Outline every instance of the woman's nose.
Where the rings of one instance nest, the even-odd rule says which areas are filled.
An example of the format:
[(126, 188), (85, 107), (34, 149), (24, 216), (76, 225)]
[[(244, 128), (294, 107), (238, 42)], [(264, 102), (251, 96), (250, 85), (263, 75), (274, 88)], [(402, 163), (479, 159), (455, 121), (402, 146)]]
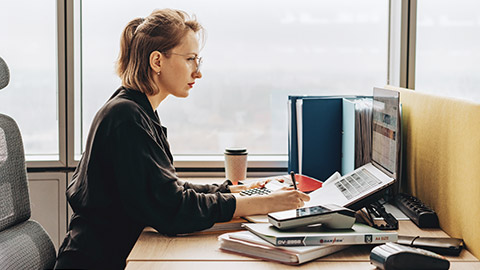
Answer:
[(200, 79), (201, 77), (202, 79), (202, 75), (201, 71), (197, 71), (199, 72), (194, 72), (194, 78)]

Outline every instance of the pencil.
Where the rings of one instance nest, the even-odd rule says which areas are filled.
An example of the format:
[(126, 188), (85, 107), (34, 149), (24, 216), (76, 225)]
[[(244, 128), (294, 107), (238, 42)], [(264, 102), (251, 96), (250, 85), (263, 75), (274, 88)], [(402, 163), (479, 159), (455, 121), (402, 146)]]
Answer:
[(295, 175), (294, 171), (291, 171), (290, 174), (293, 185), (295, 190), (298, 190), (296, 182)]

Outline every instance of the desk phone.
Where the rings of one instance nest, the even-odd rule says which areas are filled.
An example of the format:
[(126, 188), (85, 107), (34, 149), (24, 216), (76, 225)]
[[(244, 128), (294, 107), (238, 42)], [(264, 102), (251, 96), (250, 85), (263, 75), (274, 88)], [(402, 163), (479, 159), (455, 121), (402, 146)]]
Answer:
[(355, 211), (336, 205), (331, 204), (329, 205), (321, 205), (306, 207), (295, 209), (269, 213), (268, 218), (269, 222), (277, 228), (283, 230), (316, 224), (320, 224), (333, 229), (350, 229), (353, 225), (355, 221)]

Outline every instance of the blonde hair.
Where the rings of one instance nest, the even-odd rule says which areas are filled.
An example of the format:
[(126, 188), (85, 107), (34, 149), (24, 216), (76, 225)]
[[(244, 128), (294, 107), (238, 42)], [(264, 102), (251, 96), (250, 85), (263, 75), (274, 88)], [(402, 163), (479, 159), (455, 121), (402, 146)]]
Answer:
[(121, 80), (124, 87), (137, 90), (148, 95), (154, 95), (160, 91), (151, 77), (150, 58), (150, 54), (154, 51), (167, 52), (177, 46), (191, 29), (195, 33), (203, 33), (203, 28), (195, 19), (191, 19), (189, 15), (184, 11), (168, 9), (162, 9), (160, 10), (154, 10), (147, 18), (136, 18), (129, 22), (123, 31), (120, 42), (120, 51), (116, 66), (116, 71)]

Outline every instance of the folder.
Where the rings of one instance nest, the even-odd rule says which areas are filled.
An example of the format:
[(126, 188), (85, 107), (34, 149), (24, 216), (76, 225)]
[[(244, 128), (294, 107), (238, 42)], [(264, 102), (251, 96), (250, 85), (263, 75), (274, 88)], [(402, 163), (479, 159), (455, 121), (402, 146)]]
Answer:
[(268, 242), (276, 246), (311, 246), (334, 245), (349, 245), (372, 244), (380, 244), (388, 242), (396, 242), (398, 238), (397, 232), (393, 231), (383, 231), (369, 226), (365, 224), (355, 223), (351, 229), (330, 229), (322, 227), (304, 227), (287, 230), (281, 230), (268, 223), (244, 223), (244, 227), (249, 231)]
[[(365, 121), (369, 112), (371, 118), (371, 97), (367, 96), (289, 96), (288, 153), (289, 158), (288, 169), (297, 173), (311, 176), (317, 179), (324, 180), (337, 171), (345, 174), (364, 164), (366, 160), (356, 163), (359, 158), (355, 156), (369, 151), (361, 149), (368, 146), (363, 143), (368, 142), (365, 132), (369, 130), (370, 121)], [(370, 102), (370, 111), (366, 110), (364, 103)]]

